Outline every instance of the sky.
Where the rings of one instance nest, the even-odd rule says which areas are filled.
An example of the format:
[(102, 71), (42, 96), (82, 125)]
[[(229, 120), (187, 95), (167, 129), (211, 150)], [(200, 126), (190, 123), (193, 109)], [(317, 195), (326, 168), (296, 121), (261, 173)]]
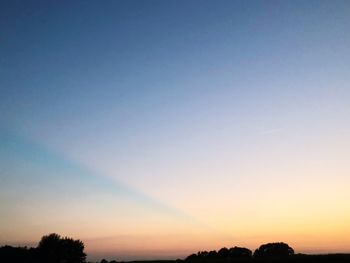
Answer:
[(112, 259), (122, 260), (182, 258), (199, 250), (211, 250), (223, 247), (244, 246), (253, 250), (265, 242), (284, 241), (300, 253), (350, 252), (350, 5), (349, 1), (150, 1), (0, 1), (0, 244), (36, 246), (42, 236), (53, 232), (83, 240), (89, 260)]

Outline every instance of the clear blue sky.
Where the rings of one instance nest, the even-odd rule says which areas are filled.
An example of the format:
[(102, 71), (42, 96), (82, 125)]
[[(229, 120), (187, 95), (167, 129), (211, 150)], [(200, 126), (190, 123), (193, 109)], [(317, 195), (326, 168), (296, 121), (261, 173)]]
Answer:
[[(214, 249), (222, 246), (245, 245), (251, 248), (264, 241), (285, 240), (301, 251), (349, 251), (349, 210), (350, 164), (350, 1), (0, 1), (0, 181), (0, 243), (31, 244), (47, 233), (54, 232), (83, 239), (92, 259), (106, 254), (119, 259), (180, 257), (198, 249)], [(264, 204), (273, 202), (278, 201), (265, 211)], [(327, 209), (333, 211), (333, 219), (325, 213)], [(282, 203), (288, 204), (289, 210), (279, 208)], [(327, 247), (327, 240), (331, 240), (335, 247)], [(155, 240), (152, 247), (148, 239)]]

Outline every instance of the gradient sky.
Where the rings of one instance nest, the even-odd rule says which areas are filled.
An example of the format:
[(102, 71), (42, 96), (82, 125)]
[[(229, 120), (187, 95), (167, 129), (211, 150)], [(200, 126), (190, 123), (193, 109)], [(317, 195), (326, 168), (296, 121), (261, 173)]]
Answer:
[(83, 240), (90, 259), (112, 258), (121, 259), (180, 258), (198, 250), (209, 250), (238, 245), (254, 249), (264, 242), (285, 241), (299, 252), (350, 252), (350, 1), (224, 1), (0, 1), (0, 244), (35, 245), (43, 235), (54, 232)]

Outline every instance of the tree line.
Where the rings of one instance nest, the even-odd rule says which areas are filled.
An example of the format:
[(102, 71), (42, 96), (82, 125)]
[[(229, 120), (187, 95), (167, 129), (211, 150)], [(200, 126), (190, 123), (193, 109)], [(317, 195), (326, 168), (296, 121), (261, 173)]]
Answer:
[[(36, 248), (18, 247), (4, 246), (0, 248), (0, 262), (23, 263), (21, 262), (32, 263), (86, 263), (86, 255), (84, 251), (84, 245), (82, 241), (73, 239), (68, 237), (61, 237), (60, 235), (53, 233), (42, 237), (37, 247)], [(251, 250), (242, 247), (222, 248), (218, 251), (201, 251), (196, 254), (192, 254), (186, 258), (186, 261), (193, 261), (207, 259), (223, 259), (227, 258), (232, 259), (243, 259), (273, 256), (288, 256), (294, 254), (294, 250), (285, 243), (279, 242), (281, 243), (271, 243), (260, 246), (253, 255)], [(104, 258), (100, 263), (108, 263)], [(114, 259), (111, 263), (117, 263)]]
[[(288, 244), (281, 242), (263, 244), (253, 252), (250, 249), (242, 247), (222, 248), (218, 250), (206, 251), (199, 251), (198, 253), (189, 255), (185, 260), (186, 262), (201, 263), (245, 263), (254, 262), (265, 263), (294, 262), (299, 263), (303, 262), (308, 263), (321, 263), (350, 262), (350, 254), (309, 255), (301, 254), (294, 254), (294, 250)], [(86, 263), (86, 255), (84, 251), (84, 245), (82, 241), (73, 239), (68, 237), (62, 237), (57, 234), (50, 234), (42, 237), (37, 247), (34, 248), (6, 246), (0, 247), (0, 263)], [(118, 263), (115, 260), (109, 261), (102, 259), (99, 263)], [(166, 261), (148, 261), (147, 263), (163, 263)], [(182, 260), (167, 261), (165, 262), (181, 262)], [(140, 263), (146, 263), (141, 261)]]
[(242, 247), (238, 247), (236, 246), (229, 249), (225, 247), (217, 251), (215, 250), (209, 251), (200, 251), (196, 254), (190, 254), (185, 260), (190, 261), (208, 259), (245, 259), (256, 258), (279, 257), (285, 257), (289, 256), (294, 255), (294, 249), (287, 244), (282, 242), (278, 242), (274, 243), (269, 243), (261, 245), (258, 249), (255, 250), (254, 255), (250, 249)]

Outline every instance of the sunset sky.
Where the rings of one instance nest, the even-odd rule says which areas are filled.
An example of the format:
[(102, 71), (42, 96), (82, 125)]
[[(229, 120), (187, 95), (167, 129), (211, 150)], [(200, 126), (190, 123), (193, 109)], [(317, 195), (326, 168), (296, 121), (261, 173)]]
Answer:
[(83, 240), (89, 260), (114, 259), (120, 260), (181, 258), (199, 250), (211, 250), (223, 247), (244, 246), (253, 250), (265, 242), (284, 241), (300, 253), (350, 252), (350, 1), (162, 1), (0, 1), (0, 244), (36, 246), (42, 236), (53, 232)]

